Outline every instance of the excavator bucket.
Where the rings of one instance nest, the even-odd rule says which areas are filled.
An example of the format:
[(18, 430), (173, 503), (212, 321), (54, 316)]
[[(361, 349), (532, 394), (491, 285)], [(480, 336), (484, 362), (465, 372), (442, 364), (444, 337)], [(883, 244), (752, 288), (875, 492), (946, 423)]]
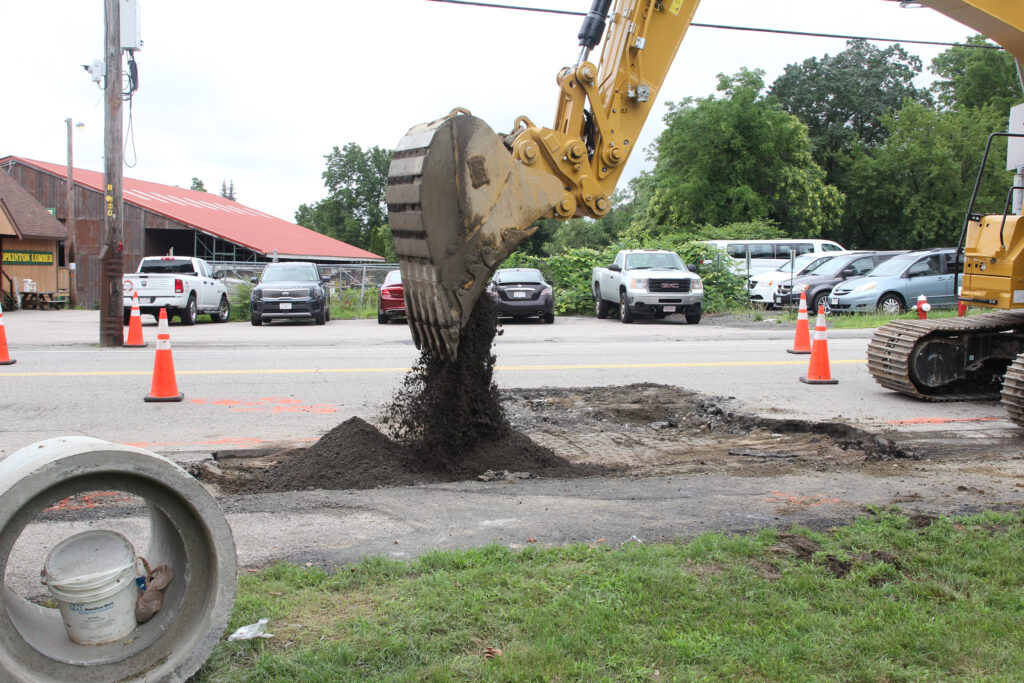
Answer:
[(459, 109), (443, 119), (413, 127), (398, 143), (389, 171), (387, 195), (389, 221), (400, 263), (409, 326), (416, 346), (439, 358), (455, 361), (461, 332), (493, 272), (512, 251), (535, 231), (530, 224), (551, 213), (566, 191), (555, 177), (539, 172), (514, 159), (502, 139), (485, 122)]

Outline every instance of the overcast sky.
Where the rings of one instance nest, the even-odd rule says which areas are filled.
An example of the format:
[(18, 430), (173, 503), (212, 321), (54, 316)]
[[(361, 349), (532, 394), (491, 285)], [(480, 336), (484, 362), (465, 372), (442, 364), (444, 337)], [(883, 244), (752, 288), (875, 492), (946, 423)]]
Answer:
[[(426, 0), (292, 0), (285, 2), (218, 0), (140, 0), (144, 49), (137, 54), (140, 82), (132, 113), (133, 138), (126, 149), (126, 177), (186, 187), (196, 175), (212, 193), (233, 180), (238, 201), (290, 221), (299, 205), (323, 199), (324, 155), (348, 143), (391, 148), (411, 125), (434, 119), (461, 105), (500, 131), (508, 131), (517, 115), (524, 114), (540, 125), (550, 125), (557, 98), (556, 73), (577, 56), (578, 17), (452, 5)], [(103, 0), (0, 0), (0, 23), (4, 28), (4, 105), (0, 120), (0, 156), (13, 155), (57, 163), (66, 163), (65, 118), (86, 124), (74, 134), (75, 167), (103, 171), (103, 95), (80, 66), (103, 56)], [(703, 0), (695, 22), (935, 41), (961, 42), (973, 31), (931, 10), (900, 8), (897, 2), (879, 0)], [(769, 85), (788, 64), (843, 51), (844, 41), (691, 27), (640, 142), (644, 148), (662, 131), (665, 102), (713, 94), (719, 73), (734, 73), (742, 67), (765, 69)], [(586, 11), (590, 0), (515, 0), (508, 4)], [(927, 65), (944, 47), (906, 45)], [(631, 157), (624, 179), (649, 166), (639, 152)]]

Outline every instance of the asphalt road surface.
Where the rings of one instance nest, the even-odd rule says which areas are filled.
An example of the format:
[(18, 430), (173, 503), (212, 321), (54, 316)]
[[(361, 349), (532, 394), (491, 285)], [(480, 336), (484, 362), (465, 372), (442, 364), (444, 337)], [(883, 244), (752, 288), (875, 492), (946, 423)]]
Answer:
[[(615, 387), (640, 381), (668, 384), (731, 399), (730, 408), (762, 416), (845, 422), (914, 442), (968, 443), (1006, 455), (997, 486), (990, 471), (895, 464), (899, 476), (881, 478), (861, 473), (809, 473), (798, 479), (709, 476), (475, 482), (357, 491), (317, 491), (219, 498), (234, 531), (241, 566), (251, 566), (279, 559), (330, 565), (375, 553), (407, 558), (430, 548), (454, 548), (497, 542), (502, 544), (647, 541), (687, 536), (709, 529), (738, 530), (794, 523), (826, 525), (849, 519), (868, 504), (914, 501), (923, 510), (962, 510), (1024, 501), (1024, 440), (997, 402), (926, 404), (881, 389), (867, 374), (865, 352), (872, 330), (829, 331), (830, 370), (838, 385), (809, 386), (798, 380), (807, 373), (807, 357), (785, 353), (793, 341), (793, 327), (772, 322), (738, 328), (709, 319), (694, 327), (676, 319), (629, 324), (583, 317), (561, 317), (552, 326), (536, 322), (506, 324), (495, 345), (500, 387)], [(144, 316), (145, 348), (99, 348), (98, 311), (17, 311), (4, 313), (9, 352), (17, 364), (0, 367), (0, 458), (44, 438), (81, 434), (151, 449), (183, 464), (205, 459), (214, 450), (303, 446), (353, 415), (374, 421), (418, 355), (405, 324), (378, 325), (375, 321), (332, 321), (325, 326), (277, 324), (256, 328), (246, 323), (172, 325), (170, 331), (180, 403), (145, 403), (152, 377), (156, 321)], [(95, 517), (31, 525), (20, 541), (7, 580), (31, 594), (40, 553), (68, 534), (95, 526)], [(146, 517), (129, 515), (110, 522), (145, 546)], [(788, 497), (824, 503), (780, 506)]]

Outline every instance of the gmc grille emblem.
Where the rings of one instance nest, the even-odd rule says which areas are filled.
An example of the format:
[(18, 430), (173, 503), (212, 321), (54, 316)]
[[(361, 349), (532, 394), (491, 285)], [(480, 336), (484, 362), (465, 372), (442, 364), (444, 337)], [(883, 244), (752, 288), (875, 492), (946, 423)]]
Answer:
[(663, 288), (668, 289), (677, 289), (680, 287), (679, 283), (669, 282), (667, 283), (663, 283)]

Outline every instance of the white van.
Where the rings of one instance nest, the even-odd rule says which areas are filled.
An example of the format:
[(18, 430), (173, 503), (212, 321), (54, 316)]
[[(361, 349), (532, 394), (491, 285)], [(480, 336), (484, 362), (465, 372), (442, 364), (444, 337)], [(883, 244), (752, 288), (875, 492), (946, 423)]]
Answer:
[(705, 240), (704, 243), (717, 247), (726, 251), (733, 261), (732, 267), (735, 272), (746, 277), (771, 270), (776, 270), (794, 256), (812, 253), (821, 253), (825, 254), (844, 251), (842, 246), (830, 240), (814, 239), (775, 239), (773, 240)]

